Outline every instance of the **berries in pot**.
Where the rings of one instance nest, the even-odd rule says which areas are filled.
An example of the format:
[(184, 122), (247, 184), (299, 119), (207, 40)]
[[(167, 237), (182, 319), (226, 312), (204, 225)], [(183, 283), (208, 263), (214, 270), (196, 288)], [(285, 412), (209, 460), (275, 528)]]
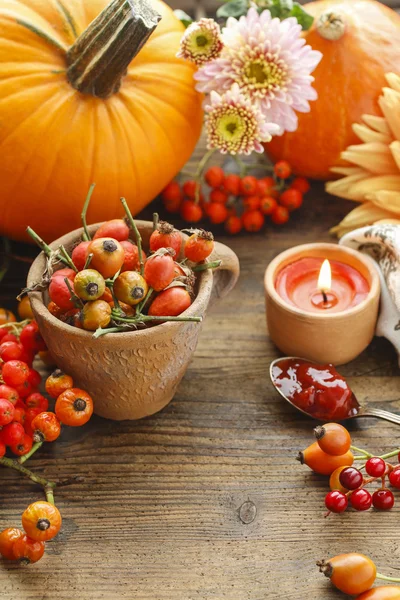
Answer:
[(153, 316), (178, 316), (188, 308), (191, 304), (191, 297), (187, 290), (181, 286), (175, 286), (162, 291), (158, 294), (151, 304), (148, 311), (148, 315)]
[(85, 269), (76, 274), (74, 282), (74, 290), (76, 295), (84, 301), (91, 301), (96, 300), (103, 295), (106, 287), (105, 281), (102, 275), (97, 271), (93, 269)]
[(158, 224), (157, 229), (151, 234), (149, 244), (151, 252), (155, 252), (161, 248), (172, 248), (175, 252), (175, 257), (178, 257), (181, 249), (182, 241), (182, 237), (179, 231), (175, 230), (173, 226), (167, 222), (161, 220)]
[(120, 270), (124, 262), (124, 251), (119, 241), (112, 238), (105, 237), (92, 240), (88, 248), (88, 254), (93, 254), (90, 266), (97, 271), (106, 279), (112, 277)]
[(136, 271), (127, 271), (120, 274), (114, 282), (114, 293), (117, 299), (130, 306), (135, 306), (141, 302), (145, 298), (148, 291), (148, 285), (145, 279)]
[(196, 263), (203, 261), (210, 256), (214, 249), (214, 238), (211, 232), (207, 232), (203, 230), (198, 230), (189, 237), (185, 242), (184, 251), (185, 257), (189, 260)]

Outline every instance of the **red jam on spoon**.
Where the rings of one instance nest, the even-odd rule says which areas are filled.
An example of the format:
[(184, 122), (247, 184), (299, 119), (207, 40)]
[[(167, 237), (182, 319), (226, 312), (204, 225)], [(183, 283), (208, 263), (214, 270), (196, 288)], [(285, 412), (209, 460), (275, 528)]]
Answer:
[(336, 370), (332, 364), (320, 365), (296, 358), (284, 358), (273, 365), (271, 372), (273, 383), (291, 403), (309, 415), (317, 419), (328, 421), (339, 421), (356, 415), (359, 411), (359, 405), (355, 396), (345, 380)]

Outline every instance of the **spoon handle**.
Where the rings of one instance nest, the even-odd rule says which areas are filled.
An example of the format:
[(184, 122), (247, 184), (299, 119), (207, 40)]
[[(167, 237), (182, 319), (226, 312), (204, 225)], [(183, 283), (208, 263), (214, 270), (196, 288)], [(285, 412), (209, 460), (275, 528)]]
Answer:
[(382, 419), (400, 425), (400, 415), (395, 414), (388, 411), (376, 408), (369, 408), (359, 412), (355, 417), (374, 417)]

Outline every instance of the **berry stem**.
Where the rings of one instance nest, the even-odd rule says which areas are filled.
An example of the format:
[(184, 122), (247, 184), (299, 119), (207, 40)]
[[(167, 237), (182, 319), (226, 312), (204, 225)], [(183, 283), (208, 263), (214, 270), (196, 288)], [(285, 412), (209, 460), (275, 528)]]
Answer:
[(50, 486), (46, 486), (44, 489), (45, 494), (46, 498), (46, 501), (53, 505), (55, 505), (54, 495), (53, 488)]
[(81, 219), (84, 231), (84, 233), (81, 238), (85, 241), (90, 241), (91, 239), (90, 233), (89, 233), (86, 219), (86, 215), (90, 201), (94, 188), (96, 184), (92, 183), (89, 188), (84, 204), (81, 215)]
[(207, 151), (203, 157), (199, 162), (194, 178), (196, 180), (197, 184), (195, 192), (195, 198), (194, 200), (197, 205), (200, 201), (200, 190), (201, 178), (208, 162), (212, 156), (218, 149), (214, 148)]
[(17, 459), (18, 464), (22, 464), (25, 462), (42, 446), (43, 442), (37, 442), (33, 444), (33, 445), (29, 452), (28, 452)]
[(56, 483), (50, 481), (35, 474), (31, 471), (14, 460), (10, 459), (6, 457), (2, 457), (0, 460), (0, 464), (1, 464), (7, 467), (15, 470), (23, 474), (36, 483), (42, 486), (44, 489), (48, 487), (53, 489), (56, 487)]
[(93, 337), (97, 339), (98, 338), (104, 335), (111, 333), (126, 332), (126, 329), (122, 327), (115, 327), (104, 329), (100, 327), (100, 328), (97, 329), (93, 335)]
[(150, 287), (148, 290), (147, 294), (143, 301), (137, 305), (136, 309), (136, 314), (139, 315), (145, 306), (147, 302), (152, 294), (154, 290)]
[(82, 308), (84, 305), (80, 298), (76, 295), (72, 288), (71, 284), (68, 278), (66, 277), (65, 276), (64, 281), (70, 293), (71, 299), (74, 304), (77, 308)]
[(59, 249), (61, 256), (63, 256), (65, 260), (64, 261), (68, 266), (76, 272), (78, 272), (78, 270), (74, 263), (73, 262), (67, 251), (63, 245), (61, 245)]
[(400, 450), (398, 449), (393, 451), (392, 451), (389, 453), (379, 456), (379, 458), (385, 459), (390, 458), (399, 454)]
[(353, 445), (351, 445), (350, 448), (352, 451), (357, 452), (364, 455), (364, 457), (371, 458), (373, 455), (367, 451), (361, 448), (359, 448)]
[(156, 231), (158, 227), (159, 220), (159, 216), (157, 212), (153, 213), (153, 231)]
[(127, 318), (114, 315), (113, 314), (114, 320), (132, 324), (136, 325), (142, 322), (153, 321), (180, 321), (201, 322), (203, 317), (197, 317), (195, 316), (191, 317), (169, 316), (152, 316), (140, 314), (133, 318)]
[(209, 262), (195, 265), (192, 269), (192, 270), (196, 272), (203, 271), (209, 269), (215, 269), (221, 266), (222, 262), (221, 260), (216, 260), (218, 261)]
[(400, 582), (400, 578), (395, 578), (383, 575), (379, 573), (376, 573), (376, 579), (378, 579), (389, 582)]
[(236, 155), (233, 156), (233, 157), (239, 169), (239, 176), (242, 178), (246, 175), (248, 167), (249, 166)]
[(31, 322), (31, 319), (25, 319), (24, 321), (14, 322), (5, 323), (1, 325), (0, 324), (0, 329), (3, 328), (10, 328), (13, 332), (19, 336), (20, 331), (22, 330), (24, 326)]
[(89, 266), (91, 262), (93, 255), (93, 253), (90, 253), (87, 257), (85, 262), (84, 269), (84, 270), (88, 269)]
[(120, 199), (125, 211), (130, 223), (132, 229), (135, 235), (135, 238), (138, 250), (138, 254), (140, 266), (140, 272), (143, 277), (144, 271), (144, 265), (142, 247), (142, 239), (140, 234), (127, 203), (126, 199), (122, 197), (121, 199)]
[[(26, 230), (29, 236), (34, 240), (37, 245), (49, 259), (53, 257), (55, 253), (52, 250), (43, 240), (32, 228), (28, 226)], [(65, 258), (59, 251), (56, 255), (57, 259), (64, 263), (67, 266), (71, 267), (71, 261)], [(76, 270), (75, 265), (73, 270)]]

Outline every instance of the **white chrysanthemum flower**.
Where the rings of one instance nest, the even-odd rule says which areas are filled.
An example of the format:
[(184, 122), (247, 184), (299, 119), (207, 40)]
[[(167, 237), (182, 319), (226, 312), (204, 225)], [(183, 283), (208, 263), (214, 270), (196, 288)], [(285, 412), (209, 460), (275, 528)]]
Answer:
[(223, 44), (219, 25), (212, 19), (203, 18), (200, 21), (192, 23), (186, 30), (181, 40), (180, 49), (177, 56), (191, 61), (197, 65), (201, 66), (208, 62), (217, 58), (220, 54), (223, 48)]

